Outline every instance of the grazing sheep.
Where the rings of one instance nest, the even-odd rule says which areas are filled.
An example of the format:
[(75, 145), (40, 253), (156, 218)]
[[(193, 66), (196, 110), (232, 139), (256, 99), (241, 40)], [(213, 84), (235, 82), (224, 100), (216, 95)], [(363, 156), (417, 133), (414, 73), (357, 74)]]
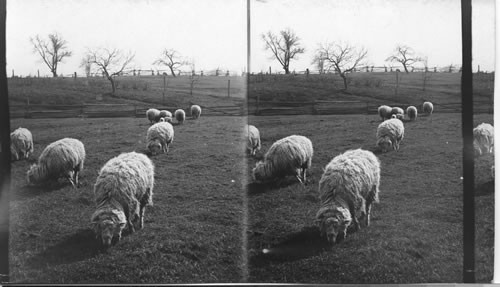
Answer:
[(272, 145), (265, 155), (263, 161), (259, 161), (253, 171), (253, 176), (256, 181), (263, 181), (272, 180), (278, 177), (283, 177), (289, 175), (294, 175), (302, 183), (306, 183), (306, 170), (310, 168), (313, 155), (313, 148), (312, 143), (307, 137), (296, 135), (292, 135), (277, 141)]
[(78, 173), (82, 170), (86, 155), (84, 146), (82, 142), (76, 139), (70, 138), (64, 138), (48, 145), (42, 152), (38, 159), (38, 163), (31, 166), (27, 173), (28, 184), (39, 184), (51, 180), (56, 180), (61, 177), (69, 178), (68, 179), (74, 187), (78, 187)]
[(165, 110), (160, 110), (160, 118), (164, 118), (170, 116), (171, 118), (171, 113), (169, 111)]
[(190, 109), (192, 117), (195, 119), (198, 119), (200, 117), (201, 113), (201, 107), (198, 105), (192, 105)]
[(168, 117), (164, 117), (164, 121), (172, 124), (172, 117), (170, 116), (171, 117), (166, 116)]
[(160, 111), (156, 109), (152, 108), (150, 110), (149, 108), (146, 112), (147, 117), (151, 124), (158, 122), (159, 122), (160, 118), (161, 118), (160, 113)]
[(159, 122), (165, 122), (165, 118), (162, 117), (162, 119), (161, 117)]
[(403, 116), (404, 118), (404, 110), (402, 108), (398, 107), (393, 107), (391, 111), (391, 115), (398, 115), (398, 114)]
[(174, 139), (174, 131), (173, 127), (170, 123), (166, 122), (160, 122), (153, 125), (148, 129), (146, 138), (147, 146), (149, 150), (153, 155), (157, 154), (161, 151), (164, 153), (168, 153), (169, 149), (169, 145), (171, 144)]
[(409, 106), (406, 111), (408, 116), (411, 121), (416, 120), (418, 112), (416, 107), (414, 106)]
[(128, 153), (123, 153), (118, 156), (111, 159), (104, 165), (100, 171), (94, 186), (94, 197), (96, 205), (96, 209), (91, 218), (91, 224), (93, 229), (96, 234), (96, 238), (100, 237), (102, 244), (106, 247), (110, 246), (114, 235), (120, 240), (122, 231), (127, 225), (130, 232), (135, 232), (135, 224), (139, 220), (139, 228), (142, 229), (144, 224), (144, 213), (147, 205), (153, 205), (152, 197), (153, 193), (154, 177), (154, 166), (151, 160), (143, 154), (133, 152)]
[(247, 133), (247, 151), (254, 157), (257, 150), (258, 152), (261, 148), (260, 132), (259, 131), (255, 126), (251, 125), (247, 125), (246, 129)]
[(393, 118), (383, 122), (378, 126), (377, 131), (377, 141), (376, 145), (384, 152), (388, 151), (391, 147), (398, 152), (400, 143), (404, 137), (404, 126), (401, 120)]
[(177, 109), (174, 113), (174, 115), (178, 123), (182, 124), (184, 122), (185, 118), (185, 111), (181, 109)]
[(433, 104), (430, 102), (427, 101), (423, 103), (423, 112), (426, 114), (431, 115), (433, 111)]
[(485, 153), (492, 153), (494, 145), (494, 127), (490, 124), (486, 123), (482, 123), (473, 129), (473, 134), (474, 138), (473, 143), (475, 156), (479, 156)]
[(333, 158), (326, 167), (319, 183), (319, 190), (321, 206), (316, 216), (316, 222), (319, 226), (321, 235), (325, 235), (330, 243), (335, 243), (337, 239), (341, 240), (345, 239), (348, 227), (352, 224), (355, 231), (360, 228), (358, 219), (362, 218), (367, 227), (370, 223), (370, 218), (371, 206), (373, 202), (378, 202), (378, 198), (380, 178), (380, 161), (372, 152), (360, 149), (350, 150)]
[(25, 128), (20, 127), (14, 131), (10, 135), (10, 141), (11, 141), (10, 145), (11, 159), (16, 161), (25, 158), (29, 158), (30, 154), (33, 153), (34, 149), (32, 134), (29, 130)]
[(378, 108), (378, 113), (380, 117), (381, 117), (383, 121), (390, 118), (392, 110), (391, 106), (383, 105)]

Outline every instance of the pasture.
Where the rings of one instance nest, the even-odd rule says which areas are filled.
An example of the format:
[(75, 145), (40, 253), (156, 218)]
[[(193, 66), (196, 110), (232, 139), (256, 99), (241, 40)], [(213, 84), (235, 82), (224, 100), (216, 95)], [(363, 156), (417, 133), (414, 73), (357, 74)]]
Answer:
[[(262, 142), (262, 149), (255, 160), (249, 157), (247, 175), (251, 179), (251, 170), (273, 142), (288, 135), (297, 134), (310, 138), (314, 147), (314, 155), (305, 188), (293, 176), (274, 184), (262, 184), (251, 182), (248, 186), (248, 230), (249, 282), (292, 283), (334, 283), (338, 284), (359, 283), (441, 283), (462, 282), (462, 231), (462, 154), (461, 113), (436, 114), (429, 117), (421, 116), (414, 122), (405, 122), (405, 134), (399, 152), (380, 153), (375, 149), (376, 131), (380, 118), (376, 115), (349, 115), (269, 117), (249, 117), (248, 122), (259, 128)], [(347, 236), (346, 240), (333, 246), (319, 236), (319, 231), (314, 222), (319, 206), (318, 187), (323, 169), (332, 158), (344, 151), (356, 148), (363, 148), (375, 152), (381, 162), (380, 202), (372, 207), (372, 218), (371, 225)], [(476, 161), (476, 184), (477, 188), (476, 207), (476, 281), (486, 283), (492, 281), (493, 271), (494, 205), (494, 184), (489, 172), (494, 156), (487, 154)], [(474, 126), (482, 122), (492, 122), (492, 114), (475, 115)], [(262, 249), (270, 249), (265, 255)]]
[[(30, 129), (34, 137), (35, 151), (29, 160), (12, 162), (12, 193), (10, 197), (10, 281), (17, 283), (179, 283), (242, 282), (246, 268), (242, 249), (244, 245), (242, 227), (244, 212), (245, 158), (242, 145), (243, 127), (247, 118), (239, 117), (205, 117), (198, 120), (189, 119), (182, 125), (174, 125), (175, 135), (169, 153), (151, 157), (155, 167), (154, 205), (146, 209), (144, 229), (123, 236), (120, 242), (106, 251), (101, 250), (90, 227), (90, 218), (95, 209), (93, 198), (93, 186), (101, 167), (111, 158), (123, 152), (136, 151), (146, 153), (146, 131), (150, 125), (146, 118), (85, 119), (81, 118), (51, 119), (16, 119), (11, 121), (11, 128), (25, 127)], [(61, 179), (58, 184), (50, 187), (27, 187), (26, 171), (48, 144), (63, 137), (73, 137), (81, 140), (85, 145), (87, 156), (80, 178), (80, 187), (75, 189), (66, 181)]]

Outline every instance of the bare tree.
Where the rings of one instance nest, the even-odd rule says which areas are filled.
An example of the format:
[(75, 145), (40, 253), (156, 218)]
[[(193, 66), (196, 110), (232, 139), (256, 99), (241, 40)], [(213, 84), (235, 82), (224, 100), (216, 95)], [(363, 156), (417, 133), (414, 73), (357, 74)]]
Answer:
[(34, 38), (30, 38), (31, 43), (33, 44), (34, 48), (33, 52), (39, 54), (44, 62), (49, 68), (54, 77), (58, 77), (57, 72), (58, 63), (62, 62), (65, 57), (70, 57), (73, 53), (67, 49), (67, 42), (59, 35), (57, 33), (48, 35), (49, 40), (48, 42), (40, 38), (39, 34)]
[(367, 55), (367, 50), (363, 48), (358, 49), (346, 43), (333, 43), (320, 44), (318, 49), (317, 49), (315, 57), (324, 59), (326, 65), (327, 65), (326, 69), (333, 69), (343, 80), (345, 90), (348, 86), (347, 79), (347, 74), (353, 72), (359, 67), (367, 65), (363, 62)]
[(114, 78), (122, 73), (135, 57), (135, 54), (129, 52), (126, 54), (118, 49), (112, 49), (112, 50), (100, 48), (98, 49), (89, 49), (87, 52), (87, 56), (91, 65), (96, 65), (98, 70), (100, 70), (105, 77), (110, 81), (112, 88), (112, 95), (115, 95), (116, 90), (116, 86)]
[(289, 74), (290, 72), (289, 68), (290, 60), (297, 58), (299, 54), (304, 53), (305, 49), (299, 44), (300, 38), (293, 32), (288, 28), (285, 30), (281, 30), (279, 36), (269, 31), (267, 34), (261, 34), (262, 38), (265, 43), (265, 49), (270, 50), (273, 54), (272, 58), (276, 58), (283, 68), (285, 72), (285, 74)]
[(170, 70), (172, 75), (175, 77), (176, 75), (175, 71), (179, 71), (179, 68), (185, 65), (186, 65), (190, 64), (185, 60), (181, 60), (179, 54), (178, 56), (178, 52), (172, 49), (165, 49), (162, 53), (160, 57), (152, 64), (157, 65), (163, 65), (167, 66)]
[(398, 62), (402, 64), (404, 69), (406, 73), (409, 73), (408, 68), (408, 67), (412, 67), (412, 65), (423, 60), (421, 57), (418, 57), (413, 49), (407, 46), (403, 45), (398, 45), (395, 49), (392, 55), (387, 58), (386, 61), (393, 62)]
[(325, 58), (322, 52), (321, 51), (317, 51), (319, 52), (315, 54), (311, 63), (315, 65), (319, 72), (319, 74), (323, 74), (325, 71)]

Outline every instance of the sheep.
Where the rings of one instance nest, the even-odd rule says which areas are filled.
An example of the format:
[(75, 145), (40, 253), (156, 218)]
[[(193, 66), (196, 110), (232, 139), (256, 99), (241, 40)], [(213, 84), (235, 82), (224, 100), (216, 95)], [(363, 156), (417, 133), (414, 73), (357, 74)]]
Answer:
[(271, 180), (277, 177), (283, 177), (287, 175), (294, 175), (303, 185), (306, 181), (306, 170), (310, 168), (313, 155), (313, 149), (312, 142), (306, 137), (298, 135), (291, 135), (275, 142), (266, 153), (263, 161), (258, 162), (252, 172), (253, 174), (253, 178), (257, 181), (264, 181)]
[(95, 211), (91, 217), (91, 226), (95, 233), (97, 238), (101, 238), (102, 246), (109, 247), (115, 235), (119, 241), (121, 238), (121, 233), (126, 225), (131, 233), (135, 232), (135, 225), (139, 220), (139, 229), (142, 229), (144, 225), (144, 214), (147, 205), (153, 206), (154, 167), (153, 163), (146, 155), (134, 152), (124, 153), (111, 159), (101, 168), (94, 187), (94, 196), (96, 207)]
[(200, 117), (201, 113), (201, 107), (198, 105), (192, 105), (190, 109), (192, 117), (195, 119), (198, 119)]
[[(402, 108), (398, 107), (393, 107), (391, 110), (391, 115), (402, 115), (403, 118), (404, 116), (404, 110)], [(399, 118), (399, 116), (396, 117)]]
[(430, 102), (427, 101), (423, 103), (423, 112), (428, 115), (431, 115), (433, 111), (433, 104)]
[(260, 132), (259, 131), (254, 125), (248, 125), (246, 126), (247, 136), (247, 151), (254, 157), (257, 150), (258, 152), (261, 148)]
[(10, 145), (11, 159), (16, 161), (22, 159), (26, 158), (27, 159), (34, 150), (33, 140), (31, 132), (25, 128), (20, 127), (14, 131), (10, 135)]
[(165, 122), (165, 118), (162, 117), (162, 119), (161, 117), (159, 122)]
[(354, 230), (360, 230), (360, 225), (358, 219), (363, 219), (366, 226), (369, 226), (370, 222), (371, 205), (375, 202), (379, 202), (380, 166), (380, 161), (372, 152), (360, 149), (350, 150), (333, 158), (327, 165), (321, 178), (319, 184), (319, 190), (321, 206), (316, 215), (316, 223), (319, 226), (321, 235), (326, 235), (328, 242), (333, 243), (345, 239), (347, 230), (352, 223)]
[(67, 178), (74, 187), (78, 187), (78, 174), (83, 168), (86, 155), (84, 146), (82, 142), (76, 139), (70, 138), (64, 138), (48, 145), (42, 152), (38, 160), (37, 164), (33, 164), (27, 172), (28, 184), (38, 184), (50, 180), (56, 180), (61, 177)]
[(160, 118), (171, 117), (172, 115), (169, 111), (165, 110), (160, 110)]
[(184, 110), (180, 109), (177, 109), (174, 113), (174, 115), (178, 123), (181, 124), (184, 122), (185, 118), (185, 114)]
[(156, 109), (152, 108), (151, 108), (146, 111), (146, 113), (147, 117), (151, 124), (158, 122), (159, 122), (160, 118), (160, 111)]
[(416, 120), (418, 113), (417, 108), (414, 106), (409, 106), (406, 111), (407, 114), (410, 120)]
[(404, 126), (401, 120), (393, 118), (383, 122), (378, 126), (376, 136), (377, 134), (377, 141), (376, 145), (384, 152), (388, 151), (391, 147), (398, 152), (400, 143), (404, 137)]
[(492, 125), (487, 123), (480, 123), (477, 127), (473, 129), (473, 135), (474, 139), (473, 141), (474, 153), (476, 157), (481, 155), (484, 153), (492, 153), (494, 145), (494, 129)]
[(378, 108), (378, 113), (382, 120), (383, 121), (390, 118), (392, 109), (391, 107), (386, 105), (383, 105)]
[(170, 144), (174, 141), (174, 131), (173, 127), (170, 123), (166, 122), (160, 122), (153, 125), (148, 129), (146, 138), (147, 146), (150, 152), (154, 155), (161, 151), (164, 153), (168, 153)]

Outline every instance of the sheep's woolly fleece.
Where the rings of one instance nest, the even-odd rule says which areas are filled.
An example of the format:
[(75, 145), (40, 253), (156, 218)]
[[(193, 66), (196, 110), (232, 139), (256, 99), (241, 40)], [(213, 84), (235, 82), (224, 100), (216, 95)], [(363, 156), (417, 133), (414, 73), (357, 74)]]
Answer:
[(261, 149), (261, 145), (260, 134), (259, 130), (253, 125), (247, 125), (246, 129), (247, 135), (247, 149), (252, 156), (254, 156), (256, 152), (257, 151)]
[(415, 120), (417, 118), (418, 112), (416, 107), (414, 106), (409, 106), (407, 109), (407, 114), (410, 119), (411, 120)]
[(174, 138), (174, 131), (173, 127), (170, 123), (166, 122), (160, 122), (155, 124), (154, 124), (148, 129), (146, 137), (147, 147), (153, 154), (160, 151), (168, 152), (169, 146), (173, 142)]
[(399, 150), (399, 143), (403, 140), (404, 136), (404, 126), (402, 121), (398, 119), (393, 118), (383, 122), (378, 126), (376, 135), (377, 137), (377, 144), (383, 151), (387, 151), (391, 147), (396, 150)]
[(11, 145), (10, 143), (11, 158), (14, 160), (17, 160), (29, 157), (32, 152), (33, 154), (34, 148), (32, 135), (29, 130), (25, 128), (20, 127), (10, 134)]
[(491, 124), (485, 123), (480, 123), (477, 127), (473, 129), (473, 138), (474, 136), (473, 144), (476, 157), (485, 153), (492, 153), (494, 145), (494, 128)]
[(301, 169), (305, 170), (310, 168), (313, 155), (313, 148), (312, 143), (307, 137), (296, 135), (292, 135), (277, 141), (273, 144), (265, 155), (263, 161), (259, 162), (253, 170), (254, 178), (258, 181), (262, 181), (271, 180), (277, 177), (282, 177), (288, 175), (294, 175), (299, 176), (298, 172)]
[[(118, 156), (109, 160), (101, 169), (94, 186), (94, 197), (96, 206), (96, 210), (92, 216), (91, 221), (94, 223), (98, 223), (103, 220), (110, 220), (117, 224), (124, 223), (128, 223), (135, 218), (139, 217), (139, 209), (141, 204), (146, 205), (153, 205), (152, 201), (154, 182), (154, 166), (151, 160), (143, 154), (133, 152), (121, 154)], [(121, 226), (121, 230), (125, 226)]]
[(158, 122), (160, 119), (160, 111), (158, 109), (150, 108), (152, 109), (148, 109), (146, 112), (147, 119), (152, 123), (154, 122)]
[(389, 119), (391, 116), (392, 109), (391, 107), (386, 105), (383, 105), (378, 108), (378, 113), (382, 120)]
[(200, 117), (201, 113), (201, 107), (198, 105), (192, 105), (190, 109), (192, 117), (196, 119)]
[(86, 155), (84, 146), (82, 142), (76, 139), (70, 138), (65, 138), (49, 144), (42, 152), (36, 164), (31, 166), (30, 170), (28, 172), (28, 182), (33, 183), (39, 183), (48, 180), (56, 180), (61, 177), (67, 177), (70, 181), (75, 180), (72, 184), (78, 184), (78, 180), (77, 173), (82, 170)]
[(430, 115), (431, 113), (432, 115), (433, 109), (433, 104), (430, 102), (424, 102), (423, 105), (423, 112)]
[(176, 117), (177, 122), (182, 123), (184, 122), (185, 118), (185, 111), (181, 109), (179, 109), (174, 112), (175, 119)]

